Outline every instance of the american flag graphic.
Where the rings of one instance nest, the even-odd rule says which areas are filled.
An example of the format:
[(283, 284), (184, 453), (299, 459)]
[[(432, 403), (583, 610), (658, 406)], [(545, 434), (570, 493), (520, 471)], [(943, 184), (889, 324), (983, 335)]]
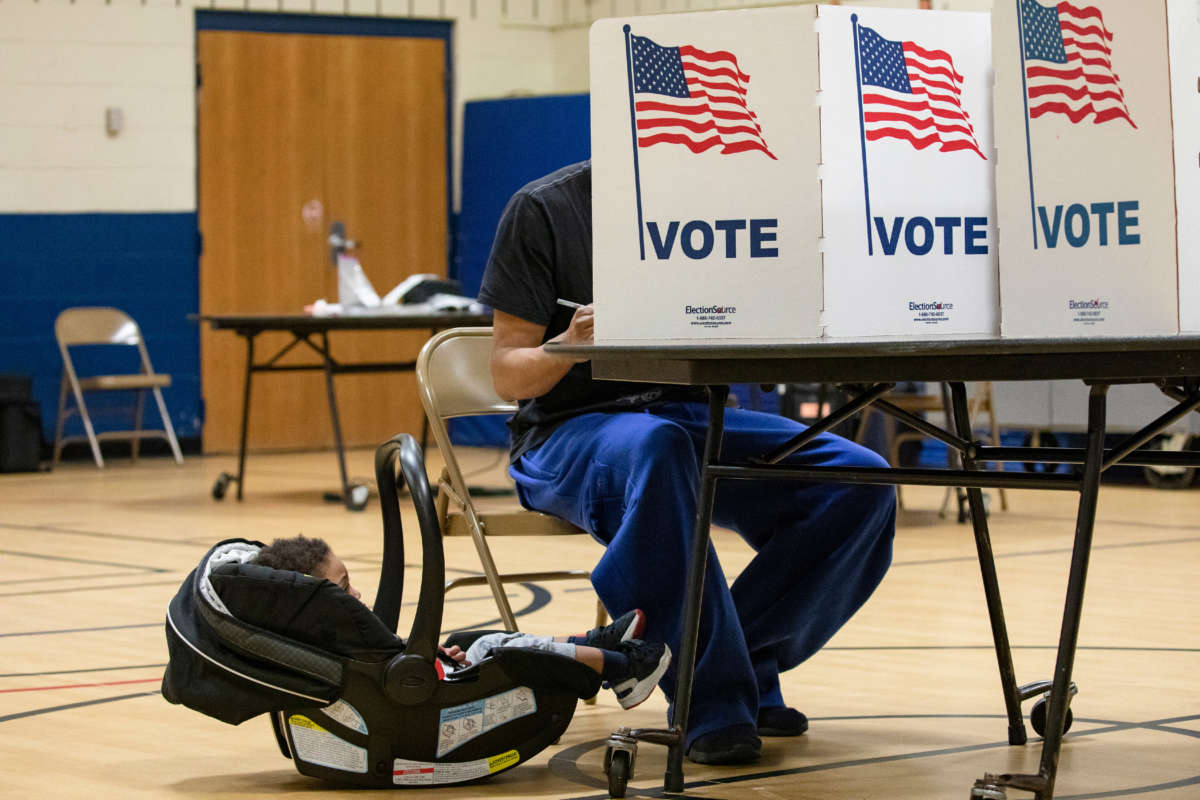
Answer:
[(739, 68), (735, 55), (727, 51), (708, 52), (689, 45), (664, 47), (644, 36), (630, 35), (634, 104), (638, 147), (647, 147), (661, 143), (680, 144), (697, 153), (720, 146), (722, 155), (758, 150), (775, 159), (764, 140), (757, 116), (747, 105), (747, 88), (750, 77)]
[(1094, 7), (1078, 7), (1064, 1), (1048, 8), (1035, 0), (1020, 0), (1023, 31), (1023, 40), (1030, 119), (1050, 113), (1064, 114), (1076, 125), (1091, 116), (1094, 125), (1121, 118), (1136, 128), (1128, 110), (1118, 77), (1112, 69), (1112, 33), (1107, 30), (1100, 11)]
[(936, 144), (942, 152), (970, 150), (986, 160), (975, 136), (974, 128), (961, 102), (963, 77), (955, 68), (952, 57), (946, 51), (926, 49), (912, 42), (888, 40), (871, 28), (859, 25), (858, 29), (858, 45), (861, 62), (862, 102), (865, 139), (872, 141), (893, 138), (909, 141), (918, 151)]

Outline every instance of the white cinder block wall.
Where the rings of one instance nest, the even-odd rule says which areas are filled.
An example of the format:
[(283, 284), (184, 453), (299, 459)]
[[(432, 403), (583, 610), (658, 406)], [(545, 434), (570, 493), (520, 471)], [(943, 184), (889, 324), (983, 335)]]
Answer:
[[(519, 94), (575, 93), (587, 91), (587, 26), (599, 17), (774, 5), (768, 0), (237, 0), (72, 0), (4, 0), (0, 5), (0, 213), (189, 211), (195, 209), (195, 8), (454, 19), (455, 121), (454, 184), (457, 188), (463, 102)], [(934, 0), (935, 8), (987, 10), (992, 0)], [(125, 126), (118, 136), (105, 133), (105, 109), (121, 108)], [(919, 0), (862, 0), (863, 5), (919, 6)]]

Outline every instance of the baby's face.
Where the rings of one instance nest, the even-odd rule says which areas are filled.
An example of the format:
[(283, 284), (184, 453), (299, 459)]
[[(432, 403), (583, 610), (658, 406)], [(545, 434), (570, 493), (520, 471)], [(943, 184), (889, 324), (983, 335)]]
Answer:
[(348, 571), (342, 560), (330, 551), (315, 572), (317, 577), (323, 578), (337, 585), (356, 599), (361, 599), (361, 595), (350, 583)]

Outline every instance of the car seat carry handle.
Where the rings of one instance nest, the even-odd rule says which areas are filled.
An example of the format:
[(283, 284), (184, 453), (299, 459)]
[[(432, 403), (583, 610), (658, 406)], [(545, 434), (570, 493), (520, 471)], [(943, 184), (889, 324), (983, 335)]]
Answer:
[(407, 656), (417, 656), (432, 666), (435, 659), (443, 612), (445, 569), (441, 533), (420, 447), (410, 434), (398, 434), (377, 449), (375, 462), (377, 483), (384, 526), (384, 548), (379, 587), (373, 611), (392, 631), (396, 630), (402, 598), (405, 557), (397, 477), (395, 461), (399, 461), (400, 470), (414, 505), (420, 529), (423, 561), (418, 605), (405, 652)]

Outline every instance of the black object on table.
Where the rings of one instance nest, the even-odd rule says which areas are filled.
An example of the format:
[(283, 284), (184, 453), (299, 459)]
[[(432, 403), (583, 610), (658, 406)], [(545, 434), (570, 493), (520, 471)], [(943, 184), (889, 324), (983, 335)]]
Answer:
[[(1062, 738), (1071, 721), (1070, 702), (1076, 690), (1072, 676), (1101, 475), (1113, 465), (1200, 467), (1200, 453), (1138, 449), (1167, 427), (1200, 407), (1200, 336), (1076, 339), (996, 339), (987, 337), (913, 342), (874, 340), (755, 343), (713, 341), (702, 343), (660, 341), (631, 344), (547, 345), (553, 352), (591, 359), (594, 378), (705, 386), (709, 396), (709, 425), (701, 469), (697, 520), (690, 558), (674, 717), (668, 730), (619, 730), (609, 739), (605, 763), (632, 764), (638, 740), (668, 745), (668, 764), (664, 782), (667, 793), (683, 791), (683, 745), (688, 722), (713, 499), (717, 479), (790, 479), (861, 483), (935, 485), (966, 488), (1008, 719), (1008, 742), (1017, 746), (1027, 741), (1020, 703), (1040, 695), (1030, 720), (1044, 740), (1037, 774), (986, 774), (970, 789), (973, 800), (1003, 800), (1007, 787), (1033, 793), (1038, 800), (1052, 799)], [(1072, 556), (1053, 680), (1017, 685), (982, 495), (982, 487), (1075, 491), (1080, 494)], [(876, 401), (900, 381), (946, 382), (950, 385), (953, 425), (948, 431), (882, 401), (876, 407), (944, 443), (959, 454), (962, 469), (793, 467), (778, 463), (819, 435)], [(1089, 385), (1087, 448), (985, 446), (973, 439), (964, 381), (1080, 379)], [(722, 460), (723, 410), (731, 383), (829, 382), (850, 390), (850, 399), (774, 452), (743, 462)], [(1111, 384), (1155, 383), (1177, 406), (1105, 449), (1106, 397)], [(1022, 462), (1078, 465), (1071, 474), (1017, 473), (979, 469), (982, 463)]]
[[(395, 312), (329, 316), (249, 314), (203, 314), (192, 317), (201, 322), (208, 322), (213, 330), (230, 330), (245, 339), (247, 348), (237, 475), (223, 472), (211, 488), (214, 499), (222, 500), (231, 482), (237, 483), (236, 498), (242, 501), (252, 377), (256, 372), (323, 371), (341, 480), (341, 491), (326, 493), (326, 499), (342, 503), (350, 510), (363, 510), (368, 500), (367, 486), (351, 484), (347, 474), (344, 449), (333, 378), (335, 374), (413, 371), (416, 362), (371, 362), (341, 363), (333, 355), (329, 340), (330, 332), (374, 330), (429, 330), (431, 334), (445, 328), (464, 326), (485, 326), (491, 324), (491, 312), (461, 311), (431, 311), (425, 308), (400, 306)], [(293, 339), (265, 361), (255, 363), (255, 337), (270, 330), (290, 333)], [(278, 364), (281, 358), (299, 344), (304, 344), (319, 357), (319, 361), (299, 364)], [(426, 430), (423, 426), (422, 447), (426, 441)]]

